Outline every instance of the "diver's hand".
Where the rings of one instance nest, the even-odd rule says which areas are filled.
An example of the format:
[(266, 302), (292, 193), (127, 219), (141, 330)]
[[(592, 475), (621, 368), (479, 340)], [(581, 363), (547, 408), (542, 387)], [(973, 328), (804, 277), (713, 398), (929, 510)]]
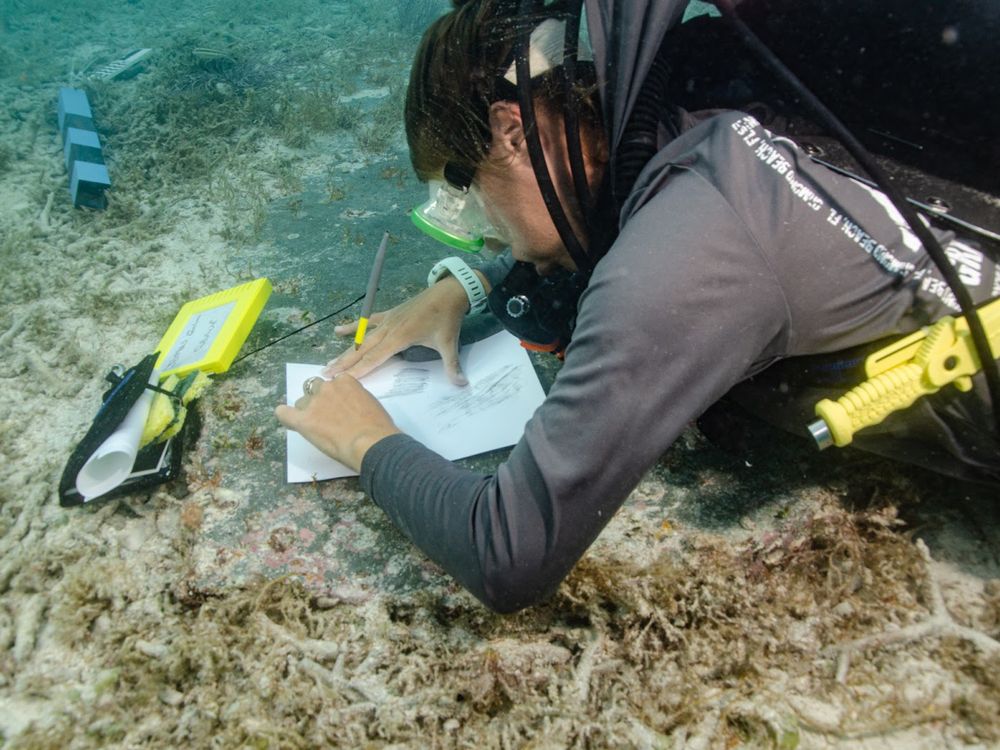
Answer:
[(400, 432), (379, 402), (351, 376), (343, 375), (331, 380), (314, 383), (311, 394), (304, 395), (292, 406), (281, 404), (275, 410), (275, 415), (284, 426), (300, 433), (322, 452), (360, 473), (362, 459), (370, 447), (383, 438)]
[[(389, 310), (371, 316), (367, 333), (360, 349), (350, 349), (328, 363), (323, 372), (324, 376), (331, 377), (343, 373), (359, 378), (371, 371), (395, 354), (413, 345), (422, 345), (435, 349), (441, 356), (448, 377), (455, 385), (466, 385), (468, 381), (460, 369), (458, 350), (459, 335), (463, 319), (469, 308), (468, 298), (461, 284), (452, 277), (446, 277), (411, 299)], [(335, 333), (339, 336), (353, 335), (357, 329), (357, 322), (335, 327)]]

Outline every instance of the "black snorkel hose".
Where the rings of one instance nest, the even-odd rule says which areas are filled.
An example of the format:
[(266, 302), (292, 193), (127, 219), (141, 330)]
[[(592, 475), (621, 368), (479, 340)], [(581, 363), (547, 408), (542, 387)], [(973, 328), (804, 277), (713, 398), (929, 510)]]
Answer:
[(998, 435), (1000, 437), (1000, 372), (974, 302), (937, 240), (910, 205), (906, 198), (892, 183), (890, 179), (867, 150), (846, 127), (757, 36), (738, 16), (733, 0), (711, 0), (732, 26), (742, 41), (776, 76), (787, 84), (818, 117), (822, 123), (838, 138), (858, 164), (863, 168), (901, 214), (949, 285), (969, 326), (970, 333), (984, 374), (992, 404)]
[[(535, 26), (531, 20), (537, 17), (542, 5), (540, 0), (520, 0), (519, 15), (524, 22), (517, 45), (515, 61), (517, 81), (517, 93), (529, 156), (543, 200), (561, 240), (582, 275), (589, 277), (593, 269), (593, 263), (574, 231), (560, 201), (547, 165), (538, 130), (532, 94), (531, 77), (529, 60), (530, 38)], [(582, 169), (582, 151), (577, 130), (575, 149)], [(577, 40), (573, 39), (572, 56), (575, 64)]]
[(583, 0), (570, 0), (567, 11), (564, 45), (564, 57), (562, 66), (564, 94), (566, 98), (566, 111), (564, 116), (565, 134), (573, 182), (578, 201), (588, 230), (588, 234), (592, 234), (592, 212), (595, 201), (587, 181), (580, 135), (580, 124), (578, 103), (573, 91), (577, 76), (576, 67), (579, 51), (579, 35)]
[(661, 125), (666, 129), (668, 140), (680, 136), (676, 110), (669, 112), (666, 96), (669, 79), (669, 67), (663, 54), (665, 46), (661, 45), (649, 68), (622, 133), (620, 142), (616, 150), (616, 162), (613, 175), (612, 192), (617, 211), (620, 212), (641, 171), (658, 151), (658, 131)]
[[(610, 168), (605, 170), (595, 191), (591, 189), (582, 149), (579, 104), (579, 93), (573, 90), (584, 78), (578, 66), (579, 58), (583, 0), (569, 0), (566, 10), (567, 17), (564, 41), (564, 59), (561, 67), (563, 91), (566, 104), (564, 119), (568, 158), (578, 205), (580, 209), (588, 242), (586, 252), (592, 269), (607, 252), (618, 233), (617, 219), (621, 208), (614, 203)], [(596, 75), (590, 60), (591, 72), (595, 77), (593, 83), (596, 87)]]

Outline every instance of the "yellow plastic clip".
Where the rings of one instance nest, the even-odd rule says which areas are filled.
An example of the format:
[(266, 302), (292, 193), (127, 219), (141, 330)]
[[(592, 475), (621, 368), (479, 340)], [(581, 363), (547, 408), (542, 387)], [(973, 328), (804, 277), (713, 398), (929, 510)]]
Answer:
[[(824, 399), (816, 404), (815, 413), (819, 419), (808, 426), (820, 449), (834, 445), (841, 447), (849, 444), (858, 430), (877, 424), (894, 412), (908, 407), (921, 397), (935, 393), (947, 385), (954, 384), (961, 392), (972, 389), (972, 376), (982, 368), (965, 318), (948, 316), (870, 355), (865, 364), (868, 380), (836, 400)], [(1000, 300), (995, 300), (978, 310), (994, 357), (1000, 357)]]

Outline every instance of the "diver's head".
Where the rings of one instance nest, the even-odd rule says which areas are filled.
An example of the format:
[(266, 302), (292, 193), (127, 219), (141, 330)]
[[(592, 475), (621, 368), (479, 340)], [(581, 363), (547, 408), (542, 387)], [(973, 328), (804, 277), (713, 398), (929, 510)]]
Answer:
[[(423, 37), (414, 60), (405, 105), (406, 132), (414, 171), (422, 181), (439, 181), (446, 186), (442, 191), (434, 184), (430, 200), (414, 213), (414, 221), (431, 234), (435, 226), (443, 232), (434, 236), (462, 249), (477, 250), (477, 236), (493, 236), (510, 243), (517, 257), (536, 262), (527, 256), (529, 246), (546, 257), (538, 262), (540, 271), (562, 248), (554, 227), (548, 217), (524, 147), (524, 124), (518, 104), (513, 62), (519, 35), (527, 28), (536, 29), (566, 16), (561, 4), (546, 6), (544, 16), (525, 18), (518, 13), (518, 3), (507, 0), (454, 0), (455, 8), (432, 24)], [(558, 64), (536, 68), (532, 60), (532, 92), (538, 129), (557, 193), (580, 237), (583, 225), (568, 164), (563, 114), (567, 95)], [(592, 64), (579, 64), (582, 73), (569, 91), (579, 113), (581, 138), (588, 175), (597, 185), (606, 159), (606, 143)], [(556, 24), (553, 39), (566, 27)], [(479, 223), (469, 233), (462, 230), (471, 223)], [(558, 36), (560, 62), (562, 36)], [(572, 268), (571, 261), (557, 264)]]

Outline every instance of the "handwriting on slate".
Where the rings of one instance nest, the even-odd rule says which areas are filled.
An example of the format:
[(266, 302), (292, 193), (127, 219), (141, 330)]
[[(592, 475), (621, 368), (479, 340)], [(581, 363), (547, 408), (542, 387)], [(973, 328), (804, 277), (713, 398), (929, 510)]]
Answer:
[(167, 370), (196, 363), (206, 357), (236, 303), (230, 302), (192, 315), (183, 328), (161, 366), (162, 370)]

